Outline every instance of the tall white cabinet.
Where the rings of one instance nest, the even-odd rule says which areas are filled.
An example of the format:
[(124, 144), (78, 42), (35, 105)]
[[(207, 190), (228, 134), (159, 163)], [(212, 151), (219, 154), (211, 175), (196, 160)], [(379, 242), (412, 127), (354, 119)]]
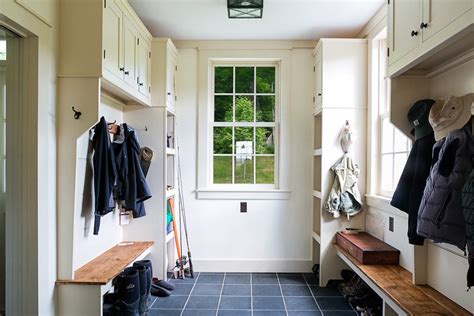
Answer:
[(343, 154), (339, 141), (339, 135), (347, 120), (351, 126), (355, 137), (351, 153), (354, 160), (359, 164), (361, 172), (359, 186), (362, 196), (365, 190), (366, 152), (367, 83), (367, 41), (363, 39), (320, 39), (314, 51), (314, 106), (313, 115), (314, 119), (313, 182), (313, 257), (314, 263), (320, 263), (320, 285), (325, 287), (329, 280), (339, 278), (339, 271), (346, 266), (337, 256), (333, 245), (336, 232), (346, 227), (365, 228), (365, 219), (363, 213), (358, 214), (349, 221), (343, 215), (336, 220), (324, 207), (335, 176), (330, 169)]

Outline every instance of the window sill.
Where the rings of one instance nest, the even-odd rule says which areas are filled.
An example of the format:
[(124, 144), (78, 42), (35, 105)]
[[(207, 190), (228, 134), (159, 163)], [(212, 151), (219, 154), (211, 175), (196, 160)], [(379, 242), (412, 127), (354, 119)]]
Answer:
[(366, 193), (365, 197), (367, 206), (389, 213), (396, 216), (408, 219), (408, 214), (394, 207), (390, 204), (391, 198), (385, 197), (386, 196), (374, 195), (367, 195)]
[(291, 191), (274, 189), (249, 190), (213, 189), (201, 189), (195, 191), (197, 199), (212, 200), (289, 200), (291, 195)]

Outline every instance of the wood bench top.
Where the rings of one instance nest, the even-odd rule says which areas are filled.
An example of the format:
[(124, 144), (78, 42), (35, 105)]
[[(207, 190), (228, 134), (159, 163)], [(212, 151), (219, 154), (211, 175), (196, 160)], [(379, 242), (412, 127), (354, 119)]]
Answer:
[(153, 246), (154, 242), (150, 241), (146, 241), (144, 242), (123, 242), (113, 247), (84, 265), (75, 271), (73, 280), (60, 280), (56, 281), (57, 285), (68, 284), (101, 285), (105, 285), (108, 283), (147, 250)]
[(334, 245), (339, 253), (343, 255), (359, 268), (361, 272), (375, 284), (404, 311), (409, 315), (473, 315), (443, 295), (429, 286), (425, 285), (414, 285), (412, 281), (412, 274), (401, 266), (397, 265), (365, 265), (361, 264), (339, 246)]

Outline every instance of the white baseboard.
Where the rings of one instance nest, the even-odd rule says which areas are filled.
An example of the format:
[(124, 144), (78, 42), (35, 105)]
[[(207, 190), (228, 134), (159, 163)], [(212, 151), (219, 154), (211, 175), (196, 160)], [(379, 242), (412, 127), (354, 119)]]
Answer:
[(237, 260), (221, 260), (193, 259), (194, 270), (200, 272), (311, 272), (312, 260)]

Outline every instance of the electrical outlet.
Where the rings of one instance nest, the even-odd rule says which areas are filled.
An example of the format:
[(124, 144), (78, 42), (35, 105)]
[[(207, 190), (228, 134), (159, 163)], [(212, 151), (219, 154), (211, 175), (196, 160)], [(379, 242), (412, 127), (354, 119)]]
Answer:
[(389, 217), (389, 231), (394, 232), (394, 219), (393, 217)]
[(240, 205), (240, 212), (243, 213), (247, 213), (247, 202), (241, 202)]

